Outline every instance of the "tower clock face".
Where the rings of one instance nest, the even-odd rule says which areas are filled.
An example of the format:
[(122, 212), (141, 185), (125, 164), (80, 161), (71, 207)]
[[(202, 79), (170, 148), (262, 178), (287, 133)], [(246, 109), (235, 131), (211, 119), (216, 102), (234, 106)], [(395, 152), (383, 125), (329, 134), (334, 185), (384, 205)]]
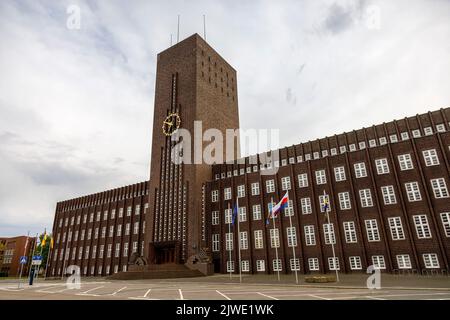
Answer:
[(163, 122), (163, 124), (162, 128), (163, 132), (166, 136), (170, 136), (176, 132), (180, 126), (181, 122), (180, 116), (176, 113), (172, 113), (167, 116)]

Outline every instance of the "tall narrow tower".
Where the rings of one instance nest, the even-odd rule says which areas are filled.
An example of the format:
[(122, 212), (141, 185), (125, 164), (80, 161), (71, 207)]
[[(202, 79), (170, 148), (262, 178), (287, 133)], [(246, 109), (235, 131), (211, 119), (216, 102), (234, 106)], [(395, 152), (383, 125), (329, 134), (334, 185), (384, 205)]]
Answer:
[[(145, 250), (150, 264), (175, 263), (184, 263), (193, 255), (198, 254), (200, 249), (207, 246), (202, 225), (202, 186), (205, 181), (211, 180), (212, 170), (209, 164), (176, 164), (172, 162), (171, 153), (176, 142), (171, 141), (171, 136), (180, 128), (188, 130), (192, 136), (191, 142), (192, 158), (194, 157), (194, 140), (201, 141), (202, 137), (194, 136), (194, 121), (201, 121), (203, 131), (213, 128), (220, 130), (225, 138), (225, 129), (239, 129), (236, 71), (213, 49), (197, 34), (195, 34), (158, 54), (154, 110), (152, 147), (149, 192), (149, 211), (147, 215)], [(240, 156), (236, 147), (235, 159)]]

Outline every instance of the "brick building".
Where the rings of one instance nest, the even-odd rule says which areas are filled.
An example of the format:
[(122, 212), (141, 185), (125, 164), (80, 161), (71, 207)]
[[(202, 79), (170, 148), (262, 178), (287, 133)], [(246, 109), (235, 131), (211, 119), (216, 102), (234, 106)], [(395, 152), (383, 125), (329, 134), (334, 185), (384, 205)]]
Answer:
[[(107, 275), (126, 270), (132, 251), (146, 257), (151, 265), (182, 264), (201, 254), (211, 254), (215, 272), (237, 272), (237, 244), (240, 237), (242, 259), (241, 272), (257, 273), (290, 272), (295, 268), (305, 273), (333, 271), (336, 267), (345, 272), (361, 271), (373, 264), (390, 273), (396, 270), (448, 270), (450, 255), (450, 211), (449, 184), (450, 108), (444, 109), (285, 148), (279, 150), (279, 159), (269, 166), (263, 161), (265, 154), (241, 158), (237, 146), (233, 156), (221, 165), (174, 163), (173, 155), (180, 155), (193, 163), (196, 157), (176, 147), (177, 135), (184, 129), (195, 133), (195, 121), (202, 121), (201, 133), (213, 127), (224, 133), (226, 129), (239, 129), (236, 71), (198, 35), (194, 35), (158, 54), (150, 177), (150, 181), (57, 203), (54, 225), (55, 245), (49, 269), (52, 275), (60, 275), (65, 266), (75, 264), (81, 267), (83, 275)], [(276, 219), (275, 226), (265, 223), (270, 202), (278, 202), (287, 191), (290, 205)], [(231, 209), (239, 198), (240, 236), (236, 231), (236, 223), (231, 227)], [(328, 199), (330, 224), (325, 219), (323, 208), (324, 199)], [(335, 243), (336, 261), (331, 252), (331, 243)], [(277, 168), (277, 173), (268, 175), (269, 170)], [(275, 259), (275, 246), (280, 258)], [(192, 148), (196, 143), (195, 139), (189, 143)], [(293, 260), (293, 247), (297, 256)]]
[(19, 261), (21, 256), (28, 256), (28, 263), (24, 265), (22, 272), (23, 276), (27, 274), (31, 259), (30, 259), (35, 242), (35, 238), (24, 236), (18, 236), (16, 237), (8, 237), (0, 238), (0, 275), (4, 276), (8, 276), (12, 277), (19, 276), (20, 272), (20, 265)]

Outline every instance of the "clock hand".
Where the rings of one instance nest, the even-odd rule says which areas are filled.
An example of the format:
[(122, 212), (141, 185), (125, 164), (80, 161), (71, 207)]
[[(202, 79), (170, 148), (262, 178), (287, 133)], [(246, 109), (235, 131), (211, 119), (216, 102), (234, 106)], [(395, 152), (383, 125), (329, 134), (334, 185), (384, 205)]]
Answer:
[(174, 124), (171, 122), (164, 121), (163, 123), (168, 125), (171, 126)]

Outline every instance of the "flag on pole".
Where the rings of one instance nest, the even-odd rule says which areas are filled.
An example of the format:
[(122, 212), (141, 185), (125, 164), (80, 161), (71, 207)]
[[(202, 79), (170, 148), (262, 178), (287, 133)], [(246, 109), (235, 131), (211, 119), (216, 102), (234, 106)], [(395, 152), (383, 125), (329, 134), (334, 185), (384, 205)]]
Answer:
[(270, 218), (273, 217), (277, 217), (279, 213), (280, 212), (285, 208), (287, 207), (289, 199), (288, 194), (288, 192), (286, 192), (286, 193), (280, 201), (281, 202), (277, 203), (274, 207), (273, 205), (272, 208), (269, 212), (269, 215), (266, 221), (267, 225), (268, 223)]
[(323, 200), (323, 202), (322, 207), (323, 207), (323, 211), (326, 212), (328, 211), (330, 207), (329, 200), (328, 196), (327, 196), (324, 191)]
[(50, 249), (53, 249), (54, 243), (53, 237), (51, 237), (50, 240)]
[(45, 247), (46, 241), (47, 241), (47, 237), (48, 237), (46, 233), (46, 229), (44, 232), (43, 238), (41, 242), (41, 247)]
[(232, 223), (234, 226), (238, 213), (238, 204), (236, 203), (233, 209), (232, 216)]

